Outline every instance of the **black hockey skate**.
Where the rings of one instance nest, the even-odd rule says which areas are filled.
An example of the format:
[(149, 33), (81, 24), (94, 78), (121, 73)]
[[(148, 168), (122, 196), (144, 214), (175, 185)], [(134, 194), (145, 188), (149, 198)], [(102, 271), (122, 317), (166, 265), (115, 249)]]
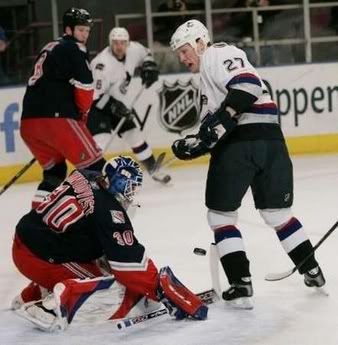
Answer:
[(253, 301), (252, 303), (253, 290), (251, 280), (249, 277), (245, 277), (240, 279), (242, 280), (239, 282), (232, 283), (229, 289), (223, 292), (222, 295), (223, 300), (225, 300), (227, 305), (236, 309), (253, 309)]
[(319, 288), (325, 285), (325, 281), (326, 282), (323, 274), (322, 271), (319, 266), (318, 266), (314, 268), (305, 273), (304, 274), (304, 282), (306, 286), (311, 287), (315, 287)]

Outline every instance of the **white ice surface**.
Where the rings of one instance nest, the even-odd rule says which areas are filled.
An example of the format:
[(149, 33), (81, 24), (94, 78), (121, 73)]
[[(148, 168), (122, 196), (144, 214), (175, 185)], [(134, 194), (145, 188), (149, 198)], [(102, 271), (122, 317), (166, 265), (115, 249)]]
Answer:
[[(251, 193), (246, 195), (240, 210), (239, 224), (251, 263), (255, 294), (254, 298), (255, 308), (251, 311), (241, 311), (227, 310), (221, 302), (210, 307), (208, 320), (203, 322), (184, 321), (176, 322), (165, 316), (137, 325), (123, 331), (118, 331), (112, 322), (85, 327), (73, 325), (64, 334), (46, 334), (35, 329), (27, 322), (19, 318), (9, 309), (10, 301), (28, 281), (18, 273), (11, 260), (11, 243), (17, 221), (28, 210), (36, 184), (14, 185), (0, 197), (0, 341), (0, 345), (19, 344), (41, 345), (46, 344), (78, 345), (99, 344), (156, 345), (302, 345), (338, 345), (338, 230), (331, 235), (318, 251), (317, 257), (326, 275), (329, 297), (322, 296), (305, 287), (298, 273), (282, 281), (276, 282), (265, 282), (264, 277), (265, 273), (285, 271), (293, 265), (284, 253), (273, 231), (265, 225), (254, 208)], [(133, 223), (139, 240), (145, 244), (149, 254), (158, 266), (170, 265), (178, 277), (195, 292), (210, 288), (211, 284), (209, 274), (207, 257), (195, 256), (192, 252), (194, 247), (208, 248), (212, 235), (207, 226), (204, 196), (206, 166), (172, 169), (173, 184), (169, 186), (159, 186), (148, 179), (139, 198), (142, 205)], [(294, 215), (300, 219), (312, 241), (316, 243), (338, 218), (338, 155), (322, 156), (294, 157), (295, 189)], [(225, 289), (226, 284), (222, 274)]]

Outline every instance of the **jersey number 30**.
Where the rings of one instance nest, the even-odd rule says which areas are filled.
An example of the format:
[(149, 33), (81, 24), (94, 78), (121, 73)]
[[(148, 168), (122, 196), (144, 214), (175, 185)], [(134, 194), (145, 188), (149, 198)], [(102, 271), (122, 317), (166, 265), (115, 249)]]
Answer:
[(72, 224), (84, 216), (83, 210), (75, 197), (71, 195), (62, 195), (68, 190), (69, 186), (65, 185), (61, 185), (45, 198), (47, 199), (39, 205), (36, 209), (37, 213), (41, 214), (48, 209), (43, 218), (44, 223), (48, 225), (52, 229), (57, 232), (65, 232), (68, 226)]

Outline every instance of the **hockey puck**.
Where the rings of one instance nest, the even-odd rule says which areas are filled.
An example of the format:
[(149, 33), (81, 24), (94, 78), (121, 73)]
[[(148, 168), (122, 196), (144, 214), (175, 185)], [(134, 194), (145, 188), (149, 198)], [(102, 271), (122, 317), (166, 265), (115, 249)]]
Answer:
[(207, 252), (206, 251), (205, 249), (196, 247), (195, 249), (194, 247), (193, 253), (196, 255), (205, 256)]

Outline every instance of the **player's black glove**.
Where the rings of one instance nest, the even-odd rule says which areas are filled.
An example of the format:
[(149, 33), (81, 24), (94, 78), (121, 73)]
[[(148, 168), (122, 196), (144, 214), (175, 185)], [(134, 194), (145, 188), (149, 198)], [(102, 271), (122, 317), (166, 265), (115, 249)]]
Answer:
[(178, 159), (183, 160), (191, 160), (199, 157), (209, 152), (209, 150), (203, 142), (199, 139), (198, 135), (187, 135), (185, 138), (176, 140), (172, 145), (171, 147), (174, 154)]
[(146, 88), (149, 88), (152, 84), (158, 80), (159, 76), (159, 72), (157, 64), (153, 61), (149, 61), (149, 60), (143, 63), (141, 71), (141, 76), (142, 84), (145, 84)]
[(127, 93), (129, 84), (130, 84), (131, 78), (131, 74), (130, 76), (129, 72), (126, 72), (126, 77), (120, 85), (119, 88), (120, 92), (124, 95)]
[(212, 114), (207, 114), (203, 120), (200, 127), (198, 135), (201, 141), (210, 149), (214, 147), (220, 139), (225, 137), (236, 127), (237, 123), (231, 116), (229, 112), (224, 109), (219, 110)]
[(125, 117), (128, 119), (132, 117), (133, 116), (131, 110), (126, 107), (124, 103), (116, 99), (113, 99), (113, 100), (110, 107), (112, 114), (117, 116), (121, 118)]

